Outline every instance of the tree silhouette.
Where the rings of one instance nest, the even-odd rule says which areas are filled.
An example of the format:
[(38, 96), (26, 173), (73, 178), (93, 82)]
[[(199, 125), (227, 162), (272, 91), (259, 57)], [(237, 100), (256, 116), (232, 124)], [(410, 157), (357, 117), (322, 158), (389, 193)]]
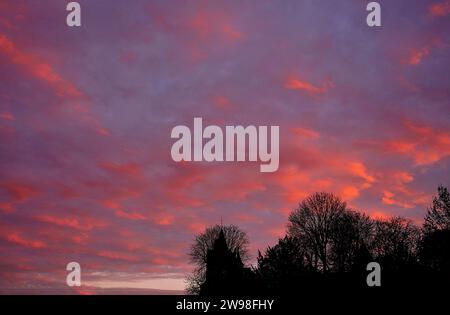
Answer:
[(433, 198), (432, 206), (428, 210), (426, 217), (425, 216), (424, 228), (426, 232), (429, 232), (437, 230), (450, 230), (450, 194), (447, 188), (443, 186), (438, 186), (438, 195)]
[(420, 245), (419, 257), (421, 262), (427, 267), (431, 268), (432, 270), (450, 273), (450, 195), (447, 188), (442, 186), (438, 186), (438, 195), (433, 197), (432, 206), (428, 209), (423, 228), (424, 232)]
[(208, 251), (213, 249), (215, 242), (218, 238), (222, 230), (223, 232), (226, 244), (229, 250), (234, 253), (238, 253), (243, 263), (247, 262), (249, 258), (248, 247), (249, 242), (247, 234), (235, 225), (215, 225), (207, 228), (204, 232), (197, 235), (189, 253), (191, 263), (195, 264), (195, 269), (187, 278), (187, 292), (190, 294), (198, 294), (200, 291), (200, 286), (206, 279), (206, 268), (208, 260)]
[(373, 229), (374, 223), (368, 216), (354, 211), (347, 210), (340, 214), (336, 219), (332, 225), (331, 235), (330, 260), (335, 271), (339, 272), (343, 272), (351, 270), (355, 256), (362, 247), (367, 248), (367, 245), (371, 243), (373, 238)]
[(426, 266), (434, 270), (439, 271), (450, 272), (450, 230), (439, 230), (425, 234), (421, 242), (420, 251), (419, 256), (422, 263)]
[(300, 203), (297, 209), (292, 212), (289, 217), (288, 232), (289, 236), (296, 238), (303, 241), (304, 246), (310, 249), (311, 261), (315, 269), (327, 272), (329, 268), (330, 247), (333, 236), (333, 230), (337, 223), (338, 219), (342, 217), (346, 209), (346, 203), (339, 198), (330, 193), (320, 192), (310, 196)]
[(223, 226), (217, 225), (206, 229), (204, 233), (197, 235), (190, 252), (191, 262), (195, 263), (196, 269), (188, 278), (188, 293), (207, 295), (241, 295), (250, 296), (256, 294), (285, 295), (298, 294), (301, 290), (314, 292), (319, 290), (323, 296), (328, 292), (341, 288), (366, 288), (367, 264), (374, 261), (381, 265), (383, 287), (400, 289), (426, 287), (443, 287), (450, 282), (450, 223), (449, 204), (450, 198), (447, 188), (439, 185), (438, 192), (429, 208), (421, 229), (410, 220), (400, 217), (394, 217), (387, 220), (372, 219), (365, 214), (348, 209), (346, 203), (333, 194), (323, 192), (315, 193), (300, 202), (298, 207), (290, 214), (286, 236), (278, 240), (277, 244), (269, 247), (262, 253), (258, 251), (257, 264), (253, 269), (247, 268), (244, 263), (248, 260), (248, 239), (246, 233), (234, 225)]
[(398, 270), (408, 264), (412, 264), (416, 262), (417, 246), (420, 236), (420, 231), (418, 227), (414, 225), (411, 221), (400, 217), (395, 217), (385, 221), (375, 220), (375, 237), (373, 243), (373, 251), (375, 259), (384, 265), (384, 269), (393, 270)]
[(304, 249), (298, 239), (286, 236), (284, 238), (280, 239), (275, 246), (267, 248), (264, 254), (258, 253), (257, 269), (258, 277), (265, 286), (266, 290), (271, 293), (278, 293), (284, 290), (289, 290), (298, 279), (301, 274), (307, 271), (307, 267), (305, 263)]

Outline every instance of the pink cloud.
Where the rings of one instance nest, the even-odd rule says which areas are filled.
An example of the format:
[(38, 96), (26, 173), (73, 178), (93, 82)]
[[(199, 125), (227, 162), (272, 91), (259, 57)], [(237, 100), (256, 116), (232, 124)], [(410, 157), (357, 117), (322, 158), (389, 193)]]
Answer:
[(312, 129), (305, 128), (301, 127), (295, 127), (291, 129), (295, 136), (302, 139), (311, 140), (315, 140), (320, 138), (320, 133)]
[(11, 62), (20, 66), (35, 77), (48, 83), (55, 90), (57, 94), (62, 96), (65, 95), (78, 98), (82, 96), (82, 93), (71, 83), (65, 80), (47, 63), (41, 60), (37, 57), (22, 51), (7, 37), (3, 34), (0, 34), (0, 53), (4, 54), (10, 58)]
[(0, 119), (11, 121), (13, 121), (15, 119), (12, 113), (11, 113), (7, 111), (2, 111), (4, 112), (0, 112)]
[(322, 94), (327, 92), (330, 88), (334, 87), (334, 83), (330, 81), (328, 81), (320, 86), (313, 85), (313, 84), (307, 81), (306, 81), (294, 76), (289, 76), (284, 85), (285, 88), (288, 89), (303, 91), (313, 94)]
[(405, 123), (407, 135), (408, 136), (397, 139), (387, 141), (383, 143), (383, 146), (386, 151), (404, 155), (413, 159), (417, 165), (427, 165), (435, 163), (450, 156), (450, 131), (446, 130), (440, 130), (424, 125), (418, 124), (408, 121)]
[(39, 249), (46, 248), (47, 244), (42, 241), (38, 240), (30, 240), (23, 237), (17, 232), (14, 232), (3, 237), (10, 242), (15, 244), (29, 248), (35, 249)]
[(401, 62), (404, 64), (412, 66), (416, 66), (422, 63), (422, 62), (426, 57), (430, 55), (433, 50), (437, 48), (442, 47), (442, 41), (438, 38), (432, 38), (432, 39), (428, 41), (428, 43), (420, 47), (414, 47), (408, 50), (407, 56), (403, 58)]
[(46, 215), (39, 215), (35, 218), (41, 222), (53, 224), (59, 226), (72, 228), (77, 230), (88, 231), (92, 230), (96, 228), (101, 228), (107, 225), (105, 222), (98, 220), (90, 218), (84, 218), (80, 219), (75, 217), (66, 217)]
[(14, 181), (8, 181), (10, 182), (5, 182), (0, 185), (9, 192), (16, 201), (21, 202), (25, 201), (33, 196), (35, 196), (38, 192), (36, 188), (30, 185), (21, 183)]
[(127, 219), (132, 220), (147, 220), (148, 218), (144, 215), (140, 213), (136, 212), (129, 212), (122, 209), (117, 209), (115, 212), (116, 216)]
[(429, 14), (434, 17), (443, 17), (448, 15), (449, 13), (450, 15), (450, 1), (445, 1), (441, 2), (436, 2), (429, 6)]

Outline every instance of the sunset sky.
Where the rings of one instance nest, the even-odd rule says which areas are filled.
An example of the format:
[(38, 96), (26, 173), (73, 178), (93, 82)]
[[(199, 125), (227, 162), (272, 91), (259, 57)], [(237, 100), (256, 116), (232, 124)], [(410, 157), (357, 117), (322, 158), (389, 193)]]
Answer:
[[(0, 0), (0, 291), (97, 293), (109, 288), (184, 290), (184, 276), (192, 269), (187, 254), (195, 235), (214, 223), (237, 224), (249, 234), (252, 258), (284, 234), (288, 215), (303, 198), (316, 191), (330, 191), (343, 198), (351, 208), (381, 219), (400, 214), (420, 224), (438, 184), (450, 186), (450, 1), (381, 1), (382, 27), (367, 27), (366, 0), (226, 1), (80, 0), (83, 26), (71, 28), (66, 25), (66, 0)], [(178, 124), (192, 126), (194, 117), (203, 117), (204, 124), (231, 125), (280, 125), (280, 167), (276, 173), (260, 173), (258, 163), (175, 163), (171, 158), (171, 129)], [(72, 291), (65, 285), (66, 264), (72, 260), (81, 263), (83, 286)]]

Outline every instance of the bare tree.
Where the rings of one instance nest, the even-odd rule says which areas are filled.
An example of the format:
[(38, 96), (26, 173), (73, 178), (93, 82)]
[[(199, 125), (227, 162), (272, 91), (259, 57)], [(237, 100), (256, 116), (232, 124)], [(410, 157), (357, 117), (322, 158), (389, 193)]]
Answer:
[(299, 204), (299, 207), (292, 212), (289, 217), (288, 232), (290, 236), (295, 237), (308, 246), (311, 250), (313, 256), (311, 260), (315, 268), (324, 272), (329, 271), (329, 263), (330, 249), (332, 238), (333, 228), (338, 218), (342, 216), (346, 210), (346, 203), (336, 196), (330, 193), (320, 192), (312, 195), (308, 197)]
[(195, 265), (194, 271), (186, 278), (187, 286), (187, 292), (191, 294), (199, 294), (200, 285), (204, 282), (206, 269), (208, 250), (212, 249), (215, 241), (219, 236), (221, 230), (223, 231), (227, 245), (231, 252), (238, 252), (243, 263), (247, 262), (250, 258), (248, 250), (248, 246), (249, 242), (247, 234), (235, 225), (216, 225), (209, 227), (202, 233), (197, 235), (191, 248), (189, 254), (191, 263)]
[(194, 271), (187, 275), (185, 280), (186, 284), (186, 292), (189, 294), (196, 295), (200, 294), (200, 289), (202, 284), (206, 279), (206, 274), (204, 269), (200, 268), (195, 268)]
[(406, 264), (415, 262), (417, 251), (417, 247), (420, 236), (420, 229), (409, 220), (399, 217), (394, 217), (387, 221), (375, 221), (375, 236), (373, 245), (373, 249), (376, 259), (382, 262), (385, 267), (392, 268), (399, 268)]
[(348, 271), (352, 268), (355, 257), (360, 248), (363, 246), (367, 247), (372, 242), (373, 234), (373, 220), (368, 217), (367, 215), (354, 211), (347, 210), (337, 218), (332, 226), (331, 249), (331, 257), (333, 269), (339, 272)]

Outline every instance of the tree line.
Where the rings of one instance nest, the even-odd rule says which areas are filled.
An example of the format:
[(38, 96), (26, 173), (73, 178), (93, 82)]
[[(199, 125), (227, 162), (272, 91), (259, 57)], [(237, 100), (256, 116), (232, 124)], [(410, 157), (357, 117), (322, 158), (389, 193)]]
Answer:
[[(247, 234), (235, 225), (217, 225), (207, 228), (205, 232), (197, 235), (190, 251), (191, 262), (196, 266), (194, 272), (187, 277), (187, 292), (191, 294), (213, 295), (246, 294), (291, 294), (294, 288), (340, 288), (344, 287), (359, 288), (367, 287), (366, 278), (368, 272), (366, 268), (369, 262), (377, 262), (382, 268), (382, 287), (408, 287), (439, 286), (450, 283), (450, 197), (447, 187), (439, 186), (421, 226), (417, 225), (408, 219), (399, 216), (386, 219), (374, 219), (363, 213), (351, 210), (345, 201), (331, 193), (319, 192), (313, 194), (301, 201), (296, 209), (289, 215), (286, 234), (278, 243), (258, 253), (256, 266), (247, 266), (249, 259), (248, 245), (249, 241)], [(218, 249), (218, 240), (221, 236), (224, 240), (226, 249)], [(219, 251), (229, 251), (228, 255)], [(231, 260), (222, 258), (231, 256)]]

